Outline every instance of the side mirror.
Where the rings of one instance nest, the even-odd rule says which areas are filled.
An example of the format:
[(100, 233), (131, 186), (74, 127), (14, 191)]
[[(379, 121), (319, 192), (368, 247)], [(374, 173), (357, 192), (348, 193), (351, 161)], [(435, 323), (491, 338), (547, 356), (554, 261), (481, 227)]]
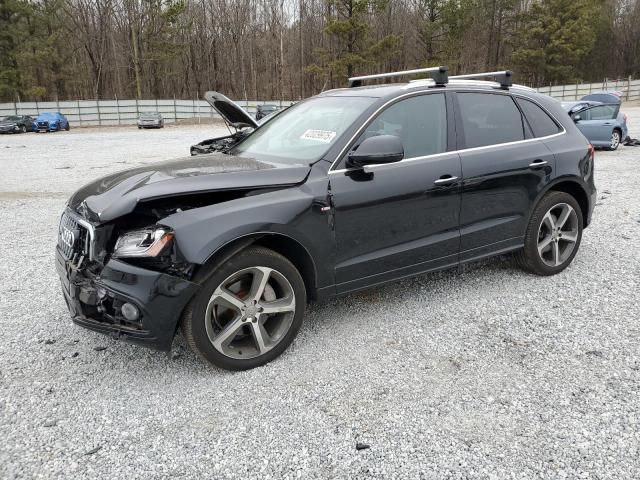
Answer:
[(392, 163), (400, 161), (404, 158), (404, 151), (402, 143), (399, 137), (391, 135), (380, 135), (365, 139), (358, 147), (357, 149), (349, 153), (346, 163), (346, 166), (350, 168), (361, 168), (367, 165)]

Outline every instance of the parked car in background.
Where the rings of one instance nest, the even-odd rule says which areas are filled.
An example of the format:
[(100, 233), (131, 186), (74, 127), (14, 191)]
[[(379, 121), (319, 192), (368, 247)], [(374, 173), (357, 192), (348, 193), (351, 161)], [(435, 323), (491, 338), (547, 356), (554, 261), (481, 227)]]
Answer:
[[(596, 196), (593, 148), (556, 101), (529, 88), (511, 84), (511, 72), (457, 76), (449, 81), (444, 66), (419, 71), (433, 73), (434, 79), (358, 88), (361, 81), (405, 74), (401, 72), (349, 79), (353, 88), (330, 90), (296, 104), (261, 126), (215, 91), (206, 94), (236, 129), (250, 131), (232, 146), (219, 152), (151, 164), (111, 174), (86, 185), (70, 197), (59, 225), (56, 266), (73, 321), (86, 328), (167, 351), (179, 326), (189, 346), (206, 360), (222, 368), (241, 370), (256, 367), (276, 358), (291, 344), (302, 324), (308, 300), (317, 300), (509, 252), (515, 253), (518, 263), (530, 272), (544, 276), (556, 274), (568, 267), (579, 250), (583, 229), (590, 223)], [(473, 80), (479, 76), (499, 76), (497, 83)]]
[(38, 115), (33, 122), (33, 132), (49, 132), (58, 131), (63, 129), (67, 131), (70, 130), (70, 124), (66, 117), (61, 112), (45, 112)]
[[(615, 95), (607, 93), (590, 95), (577, 102), (562, 102), (563, 107), (571, 117), (578, 128), (593, 146), (615, 151), (628, 135), (627, 115), (620, 111), (621, 100)], [(594, 97), (601, 99), (594, 101)]]
[(29, 116), (14, 115), (8, 116), (0, 120), (0, 133), (25, 133), (33, 130), (33, 118)]
[(164, 128), (164, 120), (161, 114), (157, 112), (145, 112), (140, 115), (137, 124), (139, 129), (146, 128)]
[(258, 105), (257, 108), (255, 118), (257, 120), (259, 120), (279, 110), (279, 107), (275, 105), (265, 104), (267, 105)]

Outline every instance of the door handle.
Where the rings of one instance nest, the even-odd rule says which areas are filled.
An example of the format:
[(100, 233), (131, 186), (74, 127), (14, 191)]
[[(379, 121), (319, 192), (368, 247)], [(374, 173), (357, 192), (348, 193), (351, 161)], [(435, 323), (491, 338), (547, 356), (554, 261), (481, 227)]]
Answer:
[(530, 164), (529, 165), (530, 168), (538, 168), (547, 165), (548, 162), (544, 160), (539, 159), (537, 160), (536, 160)]
[(434, 181), (434, 184), (439, 186), (446, 185), (456, 182), (458, 180), (458, 176), (444, 175), (438, 179)]

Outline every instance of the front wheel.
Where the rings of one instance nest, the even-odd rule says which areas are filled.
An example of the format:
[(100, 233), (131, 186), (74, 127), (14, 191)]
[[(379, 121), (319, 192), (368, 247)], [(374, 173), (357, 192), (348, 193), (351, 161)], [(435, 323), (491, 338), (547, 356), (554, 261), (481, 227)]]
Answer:
[(302, 325), (306, 301), (306, 292), (304, 282), (299, 272), (291, 262), (277, 253), (262, 247), (249, 247), (218, 268), (203, 282), (201, 290), (186, 308), (181, 324), (182, 330), (190, 347), (207, 361), (221, 368), (232, 370), (246, 370), (262, 365), (278, 357), (292, 342)]
[(619, 146), (621, 142), (621, 135), (619, 131), (618, 130), (614, 130), (611, 135), (610, 144), (608, 149), (612, 151), (616, 150)]
[(539, 275), (551, 275), (561, 272), (571, 263), (579, 248), (583, 229), (583, 218), (581, 209), (574, 197), (564, 192), (553, 191), (546, 194), (535, 208), (531, 217), (526, 231), (524, 248), (516, 254), (516, 260), (524, 269)]
[(20, 128), (20, 133), (27, 133), (27, 127), (23, 125)]

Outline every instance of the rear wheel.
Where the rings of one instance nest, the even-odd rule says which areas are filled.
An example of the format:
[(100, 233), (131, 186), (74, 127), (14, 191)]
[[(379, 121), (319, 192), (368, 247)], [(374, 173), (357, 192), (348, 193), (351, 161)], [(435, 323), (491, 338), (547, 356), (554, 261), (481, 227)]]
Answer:
[(20, 133), (27, 133), (27, 129), (25, 125), (22, 125), (20, 128)]
[(613, 130), (610, 141), (609, 150), (615, 150), (619, 147), (621, 140), (621, 134), (619, 130)]
[(533, 212), (526, 232), (524, 248), (516, 254), (516, 259), (521, 266), (530, 272), (540, 275), (553, 275), (565, 269), (575, 257), (580, 245), (583, 227), (583, 219), (580, 207), (574, 197), (564, 192), (558, 192), (552, 191), (543, 197)]
[(191, 348), (210, 363), (227, 370), (245, 370), (262, 365), (276, 358), (290, 345), (301, 327), (306, 303), (306, 292), (303, 280), (297, 269), (284, 257), (270, 250), (260, 247), (251, 247), (237, 255), (218, 268), (203, 282), (201, 290), (186, 308), (181, 324), (182, 330)]

